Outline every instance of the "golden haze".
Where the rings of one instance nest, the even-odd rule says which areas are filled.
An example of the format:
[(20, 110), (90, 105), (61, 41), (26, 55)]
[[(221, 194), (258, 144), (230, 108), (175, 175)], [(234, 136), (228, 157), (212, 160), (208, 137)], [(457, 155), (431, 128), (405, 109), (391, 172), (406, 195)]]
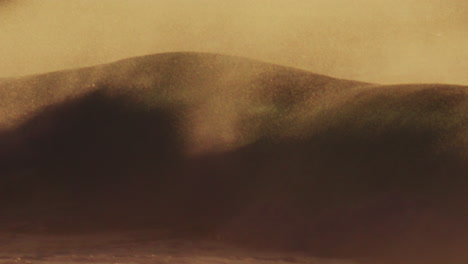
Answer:
[(432, 82), (462, 84), (468, 84), (468, 30), (468, 2), (464, 0), (272, 0), (259, 1), (245, 0), (228, 1), (206, 0), (102, 0), (98, 1), (88, 0), (34, 0), (10, 1), (0, 3), (0, 77), (18, 76), (105, 63), (133, 56), (173, 51), (200, 51), (238, 55), (299, 68), (336, 77), (383, 83)]

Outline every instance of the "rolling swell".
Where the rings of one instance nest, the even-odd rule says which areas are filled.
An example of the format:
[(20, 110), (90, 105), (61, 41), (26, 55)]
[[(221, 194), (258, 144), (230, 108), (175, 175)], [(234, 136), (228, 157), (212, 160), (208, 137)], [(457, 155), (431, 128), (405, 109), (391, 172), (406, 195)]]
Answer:
[(64, 232), (140, 228), (163, 228), (181, 230), (187, 235), (217, 236), (225, 240), (255, 247), (302, 249), (324, 255), (366, 256), (373, 255), (418, 257), (429, 249), (435, 253), (427, 258), (442, 256), (463, 256), (461, 246), (468, 238), (466, 219), (468, 156), (468, 89), (462, 86), (436, 84), (378, 85), (335, 79), (298, 70), (239, 58), (212, 54), (174, 53), (132, 59), (91, 68), (26, 78), (1, 84), (0, 90), (8, 95), (15, 87), (15, 105), (2, 104), (4, 113), (14, 117), (14, 105), (22, 106), (35, 95), (63, 93), (55, 98), (43, 97), (18, 124), (4, 130), (0, 136), (1, 205), (4, 209), (4, 226), (17, 231), (44, 229), (50, 232)]

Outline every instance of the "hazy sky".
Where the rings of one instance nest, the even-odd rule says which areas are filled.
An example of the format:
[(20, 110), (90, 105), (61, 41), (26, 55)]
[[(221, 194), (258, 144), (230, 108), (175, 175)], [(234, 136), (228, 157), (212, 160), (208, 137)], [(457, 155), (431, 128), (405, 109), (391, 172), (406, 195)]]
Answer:
[(172, 51), (203, 51), (239, 55), (276, 63), (293, 66), (337, 77), (385, 83), (416, 82), (438, 82), (468, 84), (468, 1), (464, 0), (152, 0), (0, 0), (0, 77), (30, 74), (104, 63), (133, 56)]

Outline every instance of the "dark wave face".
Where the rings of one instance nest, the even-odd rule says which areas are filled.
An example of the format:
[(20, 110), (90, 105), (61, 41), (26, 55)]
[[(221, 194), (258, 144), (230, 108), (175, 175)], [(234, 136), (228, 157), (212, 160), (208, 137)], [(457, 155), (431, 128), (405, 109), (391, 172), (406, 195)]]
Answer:
[(416, 259), (429, 262), (449, 258), (455, 261), (468, 258), (465, 249), (468, 242), (467, 208), (468, 166), (468, 87), (438, 84), (381, 85), (336, 79), (299, 70), (236, 57), (198, 53), (170, 53), (130, 59), (94, 67), (0, 81), (0, 195), (1, 227), (7, 232), (87, 232), (155, 228), (164, 228), (185, 236), (213, 237), (250, 247), (305, 250), (317, 255)]

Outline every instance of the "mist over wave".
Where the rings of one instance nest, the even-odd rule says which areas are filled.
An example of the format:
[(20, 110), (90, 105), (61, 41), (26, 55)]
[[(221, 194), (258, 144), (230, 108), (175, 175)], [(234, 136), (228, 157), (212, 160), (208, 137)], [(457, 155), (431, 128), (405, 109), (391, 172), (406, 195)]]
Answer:
[(284, 1), (280, 0), (254, 1), (243, 0), (234, 2), (209, 0), (197, 1), (184, 0), (158, 1), (109, 0), (91, 1), (26, 0), (22, 1), (4, 1), (0, 8), (0, 30), (2, 39), (0, 43), (0, 76), (7, 77), (94, 65), (134, 56), (177, 51), (211, 52), (243, 56), (295, 67), (342, 78), (382, 83), (440, 83), (467, 84), (468, 38), (466, 31), (467, 19), (466, 12), (468, 3), (462, 0), (437, 1), (433, 0), (362, 0), (352, 1), (340, 0)]

